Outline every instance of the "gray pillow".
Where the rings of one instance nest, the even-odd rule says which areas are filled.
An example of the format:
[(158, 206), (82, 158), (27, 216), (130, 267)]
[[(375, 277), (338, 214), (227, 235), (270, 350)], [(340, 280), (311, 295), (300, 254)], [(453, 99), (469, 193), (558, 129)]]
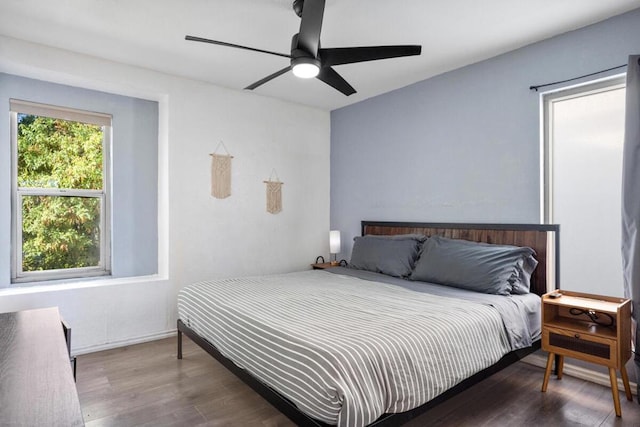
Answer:
[(532, 254), (522, 257), (522, 264), (518, 263), (517, 268), (518, 274), (518, 278), (512, 281), (512, 285), (511, 294), (528, 294), (530, 291), (531, 276), (538, 264), (538, 261), (534, 258), (535, 252), (531, 248)]
[(403, 235), (385, 236), (368, 235), (354, 238), (354, 244), (350, 263), (349, 267), (354, 269), (365, 270), (384, 274), (396, 277), (408, 277), (412, 271), (419, 254), (422, 243), (426, 240), (426, 236), (417, 234), (407, 234)]
[(532, 248), (504, 245), (498, 245), (432, 236), (424, 243), (420, 256), (410, 277), (411, 280), (430, 282), (491, 294), (506, 295), (512, 293), (523, 294), (529, 292), (531, 274), (538, 264), (534, 257), (535, 253)]

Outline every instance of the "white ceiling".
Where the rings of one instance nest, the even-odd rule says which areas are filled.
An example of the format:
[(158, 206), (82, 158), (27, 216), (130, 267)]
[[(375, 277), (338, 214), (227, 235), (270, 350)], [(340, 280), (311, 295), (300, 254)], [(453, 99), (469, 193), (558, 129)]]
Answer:
[[(291, 8), (291, 0), (0, 0), (0, 34), (203, 81), (238, 90), (288, 65), (288, 59), (259, 53), (200, 43), (185, 41), (183, 37), (187, 34), (289, 54), (291, 36), (299, 30), (299, 19)], [(620, 14), (640, 6), (640, 0), (371, 0), (326, 0), (321, 42), (323, 47), (338, 47), (399, 44), (422, 44), (422, 55), (410, 57), (338, 66), (334, 68), (359, 92), (348, 98), (316, 79), (300, 80), (288, 73), (256, 89), (255, 93), (328, 110), (332, 110), (528, 44)]]

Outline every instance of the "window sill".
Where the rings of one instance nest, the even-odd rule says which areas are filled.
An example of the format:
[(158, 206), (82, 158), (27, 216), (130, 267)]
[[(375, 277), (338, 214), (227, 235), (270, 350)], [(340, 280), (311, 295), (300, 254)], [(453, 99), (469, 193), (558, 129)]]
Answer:
[(0, 287), (0, 296), (17, 295), (59, 291), (90, 288), (94, 287), (113, 286), (141, 283), (166, 280), (165, 276), (157, 274), (153, 275), (117, 278), (113, 278), (109, 276), (105, 276), (94, 278), (60, 280), (45, 282), (27, 282), (10, 284), (5, 287)]

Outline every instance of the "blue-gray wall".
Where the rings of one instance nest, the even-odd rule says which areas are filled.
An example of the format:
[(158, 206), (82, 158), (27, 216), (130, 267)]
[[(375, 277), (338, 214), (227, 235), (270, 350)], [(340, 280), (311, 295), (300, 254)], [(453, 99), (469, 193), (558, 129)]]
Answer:
[(455, 222), (540, 222), (540, 94), (529, 90), (529, 86), (575, 77), (626, 63), (628, 55), (640, 52), (640, 8), (632, 12), (495, 57), (332, 112), (331, 117), (331, 229), (343, 230), (342, 258), (350, 259), (352, 237), (360, 234), (360, 220)]
[(127, 97), (62, 85), (0, 73), (0, 113), (4, 107), (4, 120), (0, 120), (0, 288), (8, 286), (10, 279), (10, 245), (11, 185), (10, 164), (11, 154), (9, 112), (9, 99), (11, 98), (110, 114), (112, 115), (112, 243), (112, 277), (124, 277), (154, 274), (158, 272), (158, 225), (157, 220), (158, 172), (158, 102)]

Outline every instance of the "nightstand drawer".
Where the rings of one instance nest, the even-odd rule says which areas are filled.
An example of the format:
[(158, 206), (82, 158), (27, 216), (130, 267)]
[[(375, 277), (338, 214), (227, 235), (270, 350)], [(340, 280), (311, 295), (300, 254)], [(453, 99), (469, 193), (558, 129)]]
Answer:
[(559, 328), (545, 327), (543, 331), (542, 350), (558, 354), (615, 367), (617, 359), (617, 341), (609, 339), (578, 332), (574, 330), (567, 330)]

